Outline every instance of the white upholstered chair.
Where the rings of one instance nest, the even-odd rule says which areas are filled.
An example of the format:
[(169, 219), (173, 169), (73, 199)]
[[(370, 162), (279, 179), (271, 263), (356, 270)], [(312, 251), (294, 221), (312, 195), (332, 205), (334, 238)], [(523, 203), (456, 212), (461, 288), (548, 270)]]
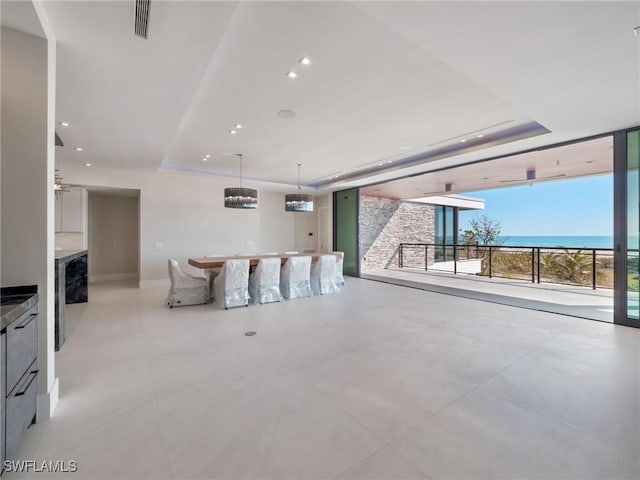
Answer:
[(280, 281), (280, 287), (282, 295), (287, 299), (291, 299), (311, 296), (312, 294), (310, 283), (311, 256), (302, 256), (298, 257), (289, 257), (281, 270)]
[(336, 255), (335, 279), (336, 284), (340, 286), (345, 284), (343, 273), (344, 256), (344, 252), (334, 251), (336, 252), (331, 252)]
[(171, 308), (177, 305), (183, 306), (185, 305), (206, 304), (209, 298), (209, 288), (207, 278), (188, 274), (182, 271), (178, 263), (175, 259), (169, 259), (168, 263), (169, 275), (171, 282), (171, 286), (167, 298), (167, 302)]
[(336, 256), (332, 254), (319, 255), (317, 262), (311, 267), (311, 273), (310, 277), (311, 287), (314, 295), (323, 295), (337, 292), (339, 289), (335, 281)]
[(214, 278), (214, 302), (216, 306), (227, 309), (228, 308), (248, 305), (249, 297), (248, 289), (249, 271), (249, 259), (234, 259), (225, 261), (220, 273)]
[[(210, 294), (210, 298), (213, 298), (213, 281), (216, 276), (221, 272), (221, 268), (214, 268), (210, 269), (205, 269), (204, 271), (206, 276), (208, 277)], [(203, 256), (206, 258), (213, 258), (222, 257), (225, 255), (219, 254), (211, 254)]]
[(280, 280), (281, 258), (265, 258), (259, 260), (258, 264), (254, 272), (250, 274), (249, 283), (249, 293), (253, 302), (261, 304), (266, 303), (279, 302), (283, 299), (280, 290)]

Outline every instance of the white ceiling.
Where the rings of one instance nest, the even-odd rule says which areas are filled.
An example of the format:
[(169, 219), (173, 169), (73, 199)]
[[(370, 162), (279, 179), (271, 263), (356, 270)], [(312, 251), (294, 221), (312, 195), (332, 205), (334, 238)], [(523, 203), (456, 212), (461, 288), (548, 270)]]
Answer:
[[(297, 182), (297, 163), (302, 163), (302, 183), (316, 184), (337, 173), (341, 174), (323, 189), (359, 185), (640, 124), (640, 40), (632, 31), (640, 22), (640, 4), (636, 2), (214, 2), (151, 2), (149, 40), (133, 36), (134, 2), (49, 2), (44, 7), (58, 39), (57, 118), (72, 125), (58, 130), (66, 145), (58, 151), (58, 164), (90, 162), (99, 167), (146, 169), (169, 168), (235, 176), (238, 170), (237, 158), (228, 153), (244, 153), (244, 176), (271, 183), (278, 189)], [(509, 128), (539, 124), (551, 132), (533, 137), (482, 143), (475, 136), (479, 133), (499, 135)], [(403, 168), (395, 167), (403, 158), (424, 155), (421, 163)], [(442, 147), (465, 147), (461, 150), (430, 159), (428, 154)], [(343, 179), (364, 167), (374, 166), (368, 178)], [(281, 119), (276, 113), (283, 108), (297, 111), (296, 119)], [(314, 61), (308, 68), (296, 64), (304, 54)], [(235, 136), (227, 132), (237, 121), (245, 127)], [(297, 79), (284, 77), (291, 67), (300, 72)], [(213, 156), (206, 163), (201, 160), (206, 153)]]
[(1, 24), (6, 27), (12, 28), (42, 38), (46, 38), (37, 14), (31, 2), (26, 2), (23, 0), (3, 0), (0, 5), (0, 14)]

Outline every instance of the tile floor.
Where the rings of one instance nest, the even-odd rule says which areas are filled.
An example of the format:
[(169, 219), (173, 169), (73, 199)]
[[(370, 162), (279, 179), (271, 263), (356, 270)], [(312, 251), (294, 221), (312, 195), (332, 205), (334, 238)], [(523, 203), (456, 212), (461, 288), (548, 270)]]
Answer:
[[(76, 460), (80, 471), (66, 478), (250, 478), (459, 479), (492, 478), (635, 479), (639, 478), (640, 422), (640, 330), (444, 295), (365, 280), (350, 279), (340, 294), (224, 311), (210, 305), (167, 309), (164, 304), (165, 289), (138, 289), (122, 285), (91, 286), (89, 305), (69, 305), (67, 342), (56, 356), (61, 398), (53, 419), (31, 427), (18, 455), (21, 459)], [(244, 336), (246, 330), (258, 331), (255, 337)], [(25, 475), (5, 474), (8, 479)]]

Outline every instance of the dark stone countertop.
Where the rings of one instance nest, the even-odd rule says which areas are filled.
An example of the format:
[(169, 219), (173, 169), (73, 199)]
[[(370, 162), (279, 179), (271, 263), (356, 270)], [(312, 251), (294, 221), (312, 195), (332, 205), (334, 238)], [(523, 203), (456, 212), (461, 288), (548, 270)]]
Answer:
[(58, 262), (60, 261), (67, 262), (76, 258), (87, 254), (89, 250), (55, 250), (55, 261)]
[(38, 303), (37, 285), (31, 285), (29, 286), (6, 287), (0, 288), (0, 330), (3, 330), (24, 313)]

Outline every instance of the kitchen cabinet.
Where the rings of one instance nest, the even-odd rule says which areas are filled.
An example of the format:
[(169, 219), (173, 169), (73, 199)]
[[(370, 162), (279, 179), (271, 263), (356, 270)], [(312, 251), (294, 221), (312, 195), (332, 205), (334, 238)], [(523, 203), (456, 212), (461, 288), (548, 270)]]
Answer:
[(10, 287), (2, 289), (0, 352), (1, 371), (0, 382), (0, 457), (3, 467), (5, 459), (13, 460), (27, 427), (36, 422), (37, 410), (38, 376), (39, 372), (38, 361), (38, 296), (34, 285), (31, 294), (24, 290), (31, 287)]

